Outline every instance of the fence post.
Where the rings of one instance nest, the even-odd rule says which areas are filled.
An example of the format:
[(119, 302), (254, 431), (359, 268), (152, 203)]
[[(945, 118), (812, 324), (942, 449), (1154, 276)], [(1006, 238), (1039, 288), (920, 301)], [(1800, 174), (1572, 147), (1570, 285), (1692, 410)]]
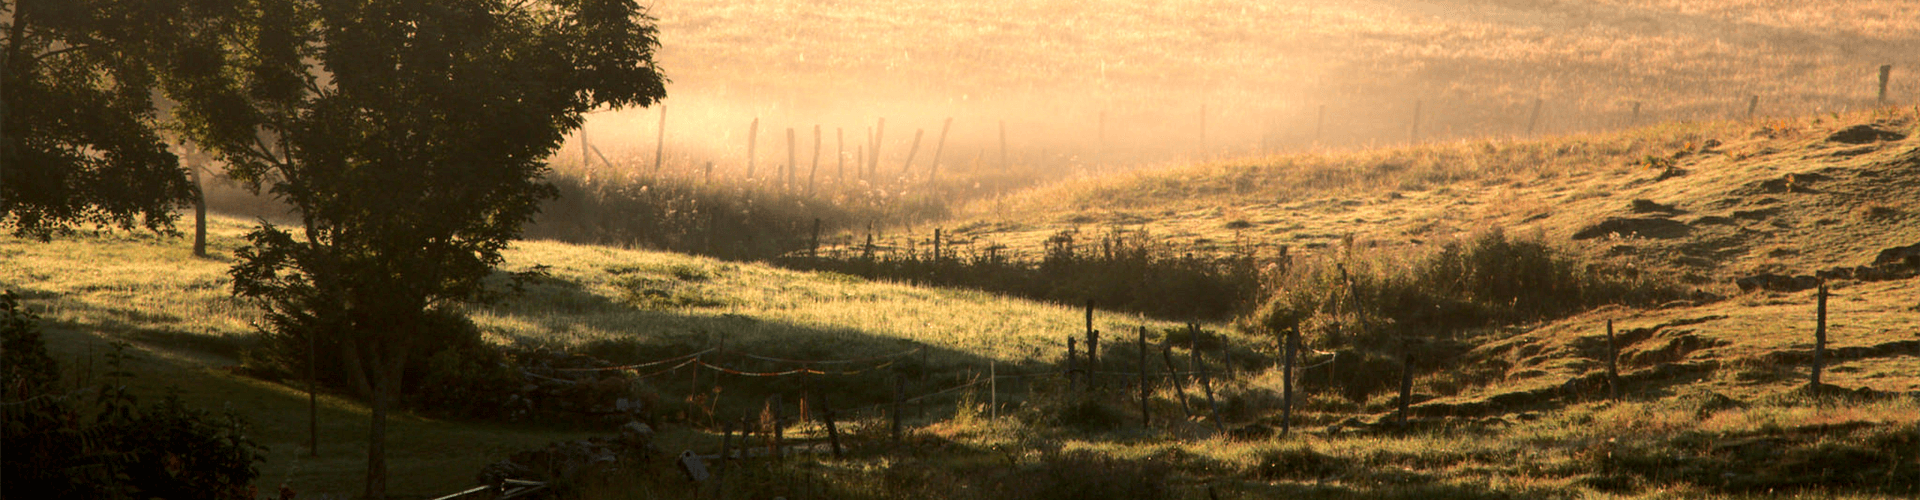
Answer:
[(1815, 391), (1821, 387), (1821, 376), (1824, 366), (1828, 289), (1824, 283), (1819, 286), (1817, 294), (1817, 310), (1814, 353), (1811, 374), (1810, 384)]
[(949, 117), (944, 119), (940, 135), (936, 143), (936, 149), (930, 163), (927, 181), (930, 183), (934, 180), (944, 148), (944, 144), (953, 118)]
[(664, 103), (660, 103), (660, 116), (657, 137), (656, 160), (653, 171), (657, 174), (661, 169), (663, 164), (664, 152), (664, 140), (666, 117)]
[(1090, 390), (1097, 386), (1098, 356), (1099, 332), (1093, 328), (1093, 302), (1090, 298), (1087, 302), (1086, 317), (1087, 367), (1087, 385)]
[(1757, 95), (1750, 95), (1746, 113), (1746, 119), (1751, 120), (1755, 115), (1759, 99)]
[(1069, 387), (1071, 389), (1075, 388), (1076, 384), (1077, 361), (1077, 338), (1070, 335), (1067, 339), (1068, 350), (1067, 357), (1067, 366), (1066, 370)]
[(784, 453), (783, 446), (784, 429), (782, 424), (783, 416), (783, 397), (779, 394), (775, 394), (769, 397), (768, 405), (769, 411), (767, 425), (772, 428), (766, 437), (769, 444), (769, 456), (776, 459), (783, 457)]
[(1282, 384), (1283, 388), (1282, 398), (1283, 406), (1280, 436), (1286, 436), (1290, 433), (1291, 419), (1291, 408), (1293, 400), (1293, 388), (1295, 355), (1297, 347), (1297, 338), (1298, 328), (1294, 327), (1289, 329), (1284, 335)]
[(1410, 144), (1418, 144), (1419, 140), (1419, 132), (1423, 101), (1416, 100), (1412, 119), (1410, 127)]
[(1527, 129), (1527, 134), (1531, 135), (1535, 133), (1543, 104), (1543, 98), (1536, 97), (1530, 116)]
[(1170, 378), (1170, 385), (1175, 389), (1175, 398), (1180, 402), (1183, 414), (1189, 420), (1192, 416), (1192, 412), (1184, 394), (1184, 388), (1185, 380), (1177, 373), (1173, 357), (1171, 353), (1172, 341), (1169, 337), (1163, 341), (1162, 348), (1163, 360)]
[(1202, 351), (1199, 347), (1198, 340), (1203, 334), (1197, 323), (1189, 323), (1190, 333), (1190, 350), (1193, 360), (1193, 364), (1199, 373), (1200, 381), (1209, 405), (1209, 418), (1215, 426), (1217, 432), (1224, 432), (1224, 425), (1219, 421), (1217, 403), (1210, 385), (1210, 374), (1204, 363)]
[(1147, 372), (1148, 371), (1147, 354), (1148, 349), (1146, 340), (1147, 336), (1147, 328), (1143, 326), (1138, 326), (1138, 365), (1140, 389), (1140, 408), (1143, 427), (1150, 427), (1149, 401), (1150, 397), (1150, 385)]
[(1618, 401), (1619, 397), (1618, 384), (1617, 359), (1618, 349), (1616, 342), (1615, 332), (1613, 321), (1609, 319), (1606, 326), (1607, 330), (1607, 366), (1609, 394), (1611, 400)]
[(917, 151), (923, 135), (924, 129), (916, 129), (916, 133), (910, 148), (909, 154), (903, 164), (901, 171), (903, 176), (909, 172), (912, 162), (917, 155)]
[(818, 169), (822, 143), (822, 129), (817, 123), (814, 129), (814, 139), (813, 155), (806, 188), (806, 194), (811, 196), (814, 192), (816, 175)]
[(1890, 78), (1890, 74), (1893, 66), (1889, 64), (1880, 66), (1878, 74), (1878, 84), (1877, 103), (1884, 106), (1887, 102), (1888, 88)]
[(809, 257), (818, 258), (818, 249), (820, 242), (820, 237), (822, 220), (818, 218), (813, 219), (812, 236)]
[[(783, 191), (792, 192), (794, 188), (797, 166), (797, 159), (795, 143), (795, 130), (790, 127), (786, 129), (786, 142), (788, 154), (788, 160), (783, 168), (784, 172), (783, 187)], [(776, 179), (777, 182), (783, 179)]]
[(821, 409), (820, 414), (826, 427), (835, 459), (842, 457), (842, 450), (835, 420), (837, 415), (835, 411), (831, 408), (827, 395), (825, 391), (820, 391), (817, 396)]
[(836, 153), (836, 186), (843, 186), (845, 181), (844, 170), (846, 158), (844, 152), (844, 129), (840, 127), (836, 127), (836, 142), (837, 146)]
[(989, 390), (990, 394), (989, 415), (990, 420), (997, 420), (997, 410), (998, 406), (997, 399), (997, 363), (991, 359), (989, 362)]
[(746, 176), (749, 181), (754, 178), (756, 171), (757, 142), (758, 118), (755, 116), (750, 125), (748, 139), (748, 147)]
[(1639, 120), (1642, 102), (1636, 101), (1631, 103), (1631, 116), (1629, 122), (1629, 126), (1635, 126), (1638, 124)]
[(936, 227), (933, 232), (932, 249), (932, 261), (937, 266), (941, 257), (942, 228)]
[(727, 463), (731, 458), (731, 450), (733, 438), (732, 422), (722, 422), (723, 438), (719, 461), (714, 474), (714, 499), (724, 498), (724, 480), (728, 470)]

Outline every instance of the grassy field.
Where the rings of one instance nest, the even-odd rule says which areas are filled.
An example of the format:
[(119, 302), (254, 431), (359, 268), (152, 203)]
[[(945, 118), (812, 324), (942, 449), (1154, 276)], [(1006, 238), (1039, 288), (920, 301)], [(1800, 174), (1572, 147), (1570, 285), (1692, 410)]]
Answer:
[[(1607, 134), (1241, 160), (1055, 186), (997, 201), (953, 224), (967, 240), (1021, 242), (1072, 225), (1131, 227), (1204, 251), (1208, 241), (1295, 246), (1302, 260), (1332, 253), (1350, 233), (1364, 260), (1386, 266), (1487, 226), (1537, 235), (1590, 262), (1629, 262), (1722, 297), (1641, 308), (1610, 306), (1540, 322), (1458, 332), (1416, 364), (1409, 429), (1398, 431), (1394, 390), (1353, 393), (1330, 385), (1332, 352), (1306, 352), (1291, 436), (1274, 437), (1281, 386), (1273, 337), (1225, 324), (1205, 325), (1222, 339), (1203, 343), (1219, 413), (1217, 421), (1194, 379), (1177, 389), (1159, 377), (1151, 389), (1154, 426), (1139, 425), (1137, 389), (1126, 375), (1103, 375), (1103, 390), (1075, 394), (1057, 375), (1065, 337), (1084, 329), (1080, 309), (959, 291), (681, 255), (539, 241), (517, 243), (502, 271), (546, 270), (521, 293), (465, 311), (491, 342), (506, 346), (654, 360), (717, 347), (716, 362), (751, 371), (776, 369), (743, 354), (796, 359), (858, 358), (919, 350), (885, 369), (862, 375), (764, 379), (673, 370), (636, 382), (665, 399), (660, 449), (715, 452), (714, 419), (757, 414), (765, 395), (822, 386), (840, 409), (888, 402), (887, 374), (907, 376), (911, 396), (963, 385), (991, 369), (1006, 377), (992, 396), (980, 384), (910, 405), (907, 445), (891, 446), (878, 410), (848, 412), (849, 458), (747, 462), (728, 483), (732, 497), (945, 498), (1269, 498), (1492, 498), (1897, 497), (1914, 494), (1920, 461), (1920, 321), (1911, 280), (1834, 282), (1826, 382), (1847, 392), (1805, 390), (1815, 292), (1737, 292), (1727, 280), (1751, 271), (1803, 272), (1868, 263), (1877, 249), (1916, 242), (1916, 138), (1843, 145), (1827, 137), (1855, 123), (1912, 135), (1914, 111), (1884, 111), (1749, 123), (1674, 124)], [(257, 312), (229, 295), (225, 270), (247, 222), (214, 218), (209, 259), (192, 258), (184, 240), (136, 235), (83, 235), (53, 242), (0, 239), (0, 287), (17, 290), (45, 320), (49, 345), (72, 386), (100, 382), (98, 363), (111, 340), (129, 340), (140, 351), (135, 388), (148, 396), (176, 387), (195, 405), (232, 408), (249, 418), (270, 452), (260, 486), (339, 497), (359, 490), (365, 409), (349, 397), (323, 396), (321, 457), (306, 457), (305, 410), (300, 389), (245, 377)], [(478, 467), (516, 451), (608, 432), (590, 425), (477, 423), (401, 415), (391, 435), (396, 493), (426, 498), (470, 485)], [(1132, 332), (1145, 326), (1155, 350), (1165, 341), (1179, 369), (1193, 366), (1180, 325), (1100, 311), (1106, 371), (1138, 370)], [(668, 464), (660, 462), (580, 485), (587, 498), (690, 497), (694, 492)], [(1573, 241), (1569, 235), (1607, 217), (1669, 218), (1692, 228), (1678, 237), (1634, 233)], [(1622, 400), (1609, 402), (1595, 385), (1607, 320), (1621, 332)], [(795, 439), (817, 443), (821, 426), (806, 422), (789, 430)], [(1393, 378), (1398, 366), (1361, 364), (1344, 368)], [(718, 400), (710, 407), (688, 397), (690, 386)], [(1635, 213), (1640, 198), (1667, 208)]]

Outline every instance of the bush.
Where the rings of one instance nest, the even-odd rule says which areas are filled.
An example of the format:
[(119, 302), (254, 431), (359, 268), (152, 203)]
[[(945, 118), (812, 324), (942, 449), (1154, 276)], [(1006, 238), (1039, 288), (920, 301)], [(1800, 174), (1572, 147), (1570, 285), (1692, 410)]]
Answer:
[(144, 408), (121, 384), (131, 373), (123, 370), (127, 344), (118, 342), (108, 357), (110, 381), (96, 390), (89, 404), (81, 391), (57, 390), (57, 364), (47, 354), (33, 315), (21, 309), (12, 291), (0, 295), (0, 332), (4, 337), (4, 350), (0, 350), (0, 367), (4, 367), (6, 394), (0, 402), (5, 424), (0, 426), (0, 467), (6, 471), (6, 480), (0, 484), (0, 497), (66, 499), (155, 498), (251, 499), (264, 449), (247, 438), (247, 424), (231, 412), (217, 415), (185, 405), (175, 394)]

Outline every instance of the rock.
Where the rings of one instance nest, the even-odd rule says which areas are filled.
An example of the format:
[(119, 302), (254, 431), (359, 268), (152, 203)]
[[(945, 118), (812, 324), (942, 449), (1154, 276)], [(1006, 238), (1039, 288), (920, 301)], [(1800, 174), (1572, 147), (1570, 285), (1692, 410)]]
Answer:
[(644, 449), (652, 443), (655, 432), (647, 424), (637, 421), (630, 421), (621, 427), (620, 437), (623, 445), (635, 449)]
[(1692, 229), (1683, 223), (1664, 218), (1610, 218), (1602, 222), (1585, 227), (1574, 234), (1571, 239), (1579, 240), (1603, 237), (1613, 234), (1645, 238), (1660, 239), (1680, 238), (1689, 235)]
[(689, 480), (696, 482), (703, 482), (708, 479), (709, 473), (704, 459), (690, 450), (687, 450), (680, 453), (675, 462), (678, 467)]
[(1826, 140), (1830, 142), (1836, 142), (1850, 144), (1864, 144), (1881, 141), (1896, 141), (1905, 139), (1906, 135), (1897, 132), (1881, 130), (1865, 124), (1852, 126), (1829, 135)]

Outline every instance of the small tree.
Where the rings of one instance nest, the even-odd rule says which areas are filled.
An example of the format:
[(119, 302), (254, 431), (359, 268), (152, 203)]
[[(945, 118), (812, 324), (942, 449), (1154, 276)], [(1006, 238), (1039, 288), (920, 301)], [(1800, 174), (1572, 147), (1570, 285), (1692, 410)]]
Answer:
[(43, 239), (85, 225), (132, 229), (136, 226), (171, 233), (177, 208), (193, 202), (193, 187), (158, 133), (158, 119), (151, 93), (156, 77), (152, 64), (158, 51), (173, 44), (175, 33), (150, 27), (166, 25), (179, 14), (173, 3), (151, 0), (17, 0), (1, 3), (0, 45), (0, 222), (10, 223), (12, 234)]
[(650, 105), (664, 96), (662, 77), (651, 62), (657, 44), (651, 20), (632, 0), (286, 0), (240, 3), (231, 11), (179, 26), (200, 41), (189, 64), (176, 64), (165, 85), (182, 105), (176, 112), (192, 137), (227, 163), (231, 175), (288, 203), (302, 216), (300, 235), (266, 223), (250, 233), (232, 271), (235, 293), (260, 303), (275, 334), (322, 340), (322, 349), (334, 349), (349, 384), (366, 397), (371, 409), (366, 498), (385, 497), (384, 420), (400, 391), (406, 360), (427, 350), (442, 307), (479, 297), (483, 280), (502, 260), (501, 253), (554, 190), (542, 180), (548, 158), (587, 111), (604, 106)]

